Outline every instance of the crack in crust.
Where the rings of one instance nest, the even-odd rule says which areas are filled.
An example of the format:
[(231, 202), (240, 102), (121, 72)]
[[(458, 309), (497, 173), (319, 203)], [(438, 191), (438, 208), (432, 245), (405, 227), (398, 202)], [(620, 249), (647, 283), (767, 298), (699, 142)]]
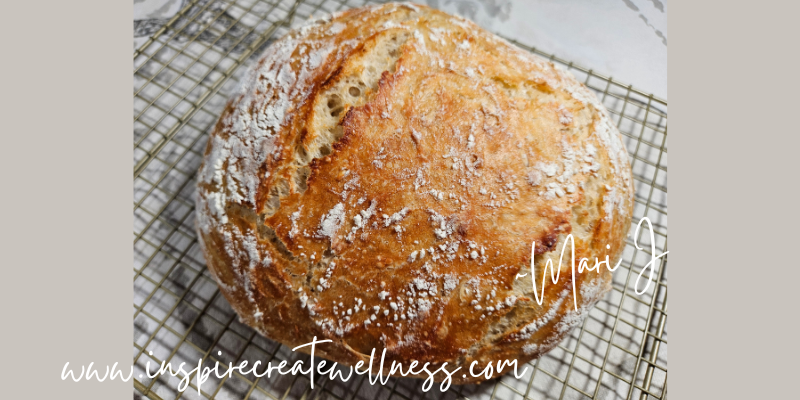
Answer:
[[(449, 369), (504, 360), (526, 362), (554, 348), (610, 288), (611, 272), (586, 272), (573, 277), (569, 268), (562, 268), (560, 281), (546, 286), (543, 305), (534, 302), (529, 280), (514, 280), (517, 273), (542, 274), (546, 257), (557, 258), (567, 235), (574, 234), (576, 258), (620, 258), (632, 213), (632, 180), (625, 147), (606, 110), (589, 90), (552, 64), (516, 48), (469, 22), (423, 6), (389, 4), (345, 11), (313, 21), (275, 42), (255, 65), (239, 94), (231, 99), (211, 135), (198, 178), (197, 229), (210, 272), (241, 319), (266, 336), (290, 346), (308, 343), (313, 336), (335, 340), (316, 349), (324, 358), (351, 365), (367, 359), (372, 349), (387, 350), (387, 362), (431, 362), (434, 370), (447, 361)], [(536, 263), (530, 271), (530, 243), (536, 242)], [(453, 383), (477, 382), (486, 379), (457, 376)], [(577, 305), (571, 301), (573, 280), (577, 288)]]

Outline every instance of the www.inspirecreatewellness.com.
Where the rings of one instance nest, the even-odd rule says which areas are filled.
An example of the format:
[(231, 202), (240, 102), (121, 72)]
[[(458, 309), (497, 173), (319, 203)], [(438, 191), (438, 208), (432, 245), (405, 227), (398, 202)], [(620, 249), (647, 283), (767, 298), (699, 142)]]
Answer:
[[(314, 337), (313, 341), (293, 348), (291, 351), (310, 346), (310, 358), (307, 367), (303, 360), (298, 360), (288, 369), (288, 362), (284, 360), (276, 365), (269, 361), (261, 373), (257, 371), (262, 364), (259, 359), (249, 367), (247, 359), (236, 365), (229, 363), (225, 371), (221, 373), (219, 362), (215, 362), (214, 367), (202, 367), (202, 358), (192, 370), (185, 370), (186, 362), (182, 362), (176, 369), (169, 363), (163, 360), (159, 369), (151, 373), (150, 368), (151, 364), (148, 360), (145, 368), (147, 376), (152, 379), (162, 375), (183, 376), (177, 388), (181, 392), (186, 391), (194, 374), (196, 387), (199, 394), (203, 383), (207, 381), (213, 372), (217, 378), (232, 377), (234, 372), (244, 375), (252, 374), (258, 378), (265, 377), (270, 378), (274, 372), (280, 375), (304, 375), (308, 377), (313, 390), (315, 373), (321, 376), (328, 376), (330, 380), (339, 379), (345, 383), (355, 374), (360, 375), (369, 374), (369, 384), (373, 385), (378, 382), (382, 385), (386, 384), (391, 375), (413, 376), (427, 376), (422, 386), (424, 393), (431, 389), (436, 377), (440, 372), (446, 375), (439, 387), (442, 392), (446, 391), (452, 383), (452, 376), (462, 368), (458, 367), (451, 371), (447, 369), (447, 363), (442, 364), (438, 369), (432, 371), (428, 368), (431, 363), (427, 362), (420, 367), (419, 362), (413, 359), (405, 370), (402, 363), (393, 360), (390, 367), (384, 368), (385, 348), (381, 354), (380, 362), (376, 367), (376, 373), (372, 373), (375, 357), (375, 349), (370, 353), (368, 368), (364, 369), (366, 363), (362, 360), (350, 367), (347, 376), (335, 361), (326, 371), (327, 360), (319, 360), (316, 364), (314, 356), (316, 345), (333, 341), (328, 339), (320, 340)], [(69, 376), (75, 383), (82, 379), (89, 380), (93, 377), (102, 382), (110, 376), (112, 380), (118, 378), (127, 382), (133, 374), (133, 366), (127, 378), (121, 372), (116, 370), (116, 362), (112, 368), (106, 367), (105, 375), (101, 377), (98, 370), (92, 369), (93, 363), (89, 364), (88, 368), (81, 367), (80, 374), (76, 377), (73, 370), (68, 370), (68, 361), (62, 370), (61, 379), (66, 380)], [(503, 360), (496, 363), (496, 368), (498, 373), (507, 368), (513, 368), (515, 377), (520, 378), (526, 373), (527, 367), (523, 368), (522, 372), (518, 372), (518, 360)], [(473, 361), (468, 372), (473, 377), (484, 376), (487, 380), (493, 375), (495, 367), (491, 362), (481, 371), (474, 370), (478, 361)]]

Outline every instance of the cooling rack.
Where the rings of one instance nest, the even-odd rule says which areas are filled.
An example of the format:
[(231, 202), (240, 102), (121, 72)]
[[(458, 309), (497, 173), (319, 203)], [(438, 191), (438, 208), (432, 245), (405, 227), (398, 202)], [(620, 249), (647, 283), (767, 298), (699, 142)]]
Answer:
[[(313, 390), (307, 377), (287, 375), (261, 379), (237, 374), (219, 380), (212, 374), (199, 395), (194, 381), (184, 393), (177, 390), (179, 379), (168, 375), (151, 379), (143, 372), (147, 362), (159, 366), (165, 360), (176, 366), (183, 362), (195, 366), (200, 358), (206, 367), (231, 362), (308, 359), (242, 325), (206, 270), (194, 229), (194, 203), (195, 173), (201, 161), (207, 135), (249, 64), (273, 41), (309, 17), (376, 2), (352, 0), (189, 0), (178, 14), (156, 29), (134, 53), (134, 398), (165, 399), (406, 399), (429, 398), (513, 399), (665, 399), (667, 391), (667, 256), (654, 265), (655, 281), (643, 295), (634, 295), (633, 284), (651, 256), (649, 235), (639, 235), (643, 251), (633, 247), (633, 225), (620, 268), (614, 274), (613, 289), (558, 347), (538, 360), (527, 364), (527, 373), (519, 380), (510, 375), (479, 385), (452, 386), (444, 395), (435, 388), (424, 394), (419, 380), (392, 378), (386, 386), (372, 386), (363, 375), (344, 382), (317, 378)], [(635, 181), (634, 222), (647, 215), (654, 225), (656, 253), (667, 252), (667, 102), (583, 67), (512, 40), (514, 44), (550, 60), (568, 70), (598, 94), (622, 132), (631, 160)]]

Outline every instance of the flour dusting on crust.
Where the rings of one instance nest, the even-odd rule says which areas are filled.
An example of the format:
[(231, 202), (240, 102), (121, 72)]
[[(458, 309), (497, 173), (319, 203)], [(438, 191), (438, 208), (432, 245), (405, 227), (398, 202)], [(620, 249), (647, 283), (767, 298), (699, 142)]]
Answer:
[[(558, 283), (546, 287), (542, 306), (537, 305), (528, 280), (516, 279), (517, 274), (542, 274), (546, 257), (556, 258), (568, 234), (574, 235), (576, 258), (619, 258), (632, 215), (633, 193), (628, 156), (616, 126), (594, 94), (565, 71), (543, 59), (523, 51), (466, 20), (422, 6), (392, 3), (340, 12), (312, 20), (272, 44), (247, 75), (238, 94), (231, 99), (211, 135), (198, 177), (197, 223), (200, 242), (212, 275), (241, 319), (266, 336), (291, 346), (309, 342), (314, 337), (334, 340), (318, 350), (323, 357), (353, 366), (374, 348), (386, 348), (389, 362), (419, 359), (455, 367), (506, 359), (530, 360), (552, 349), (583, 319), (609, 288), (611, 272), (586, 271), (575, 277), (565, 266)], [(531, 271), (530, 244), (536, 243), (536, 260)], [(456, 383), (474, 382), (477, 378), (454, 378)], [(572, 283), (578, 288), (573, 304)]]

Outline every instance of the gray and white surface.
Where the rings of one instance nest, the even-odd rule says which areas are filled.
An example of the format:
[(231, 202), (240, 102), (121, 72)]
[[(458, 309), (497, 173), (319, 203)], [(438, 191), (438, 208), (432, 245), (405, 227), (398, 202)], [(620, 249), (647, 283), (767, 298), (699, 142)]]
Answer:
[[(269, 42), (285, 33), (295, 0), (192, 0), (193, 7), (175, 22), (176, 30), (168, 29), (134, 58), (134, 353), (135, 375), (143, 373), (146, 362), (159, 364), (164, 360), (194, 364), (203, 357), (205, 366), (250, 360), (291, 362), (305, 357), (259, 335), (239, 321), (217, 289), (204, 264), (194, 231), (194, 177), (201, 160), (207, 135), (246, 69)], [(528, 373), (519, 380), (510, 375), (486, 384), (454, 387), (441, 398), (512, 399), (613, 399), (638, 398), (643, 387), (658, 398), (666, 398), (666, 263), (657, 265), (658, 284), (639, 297), (630, 288), (649, 256), (629, 243), (623, 257), (623, 266), (615, 272), (613, 289), (559, 347), (528, 366)], [(635, 220), (648, 215), (656, 230), (655, 243), (659, 254), (666, 250), (667, 214), (667, 183), (666, 104), (608, 80), (572, 67), (576, 78), (598, 93), (622, 133), (632, 161), (636, 189)], [(177, 393), (177, 378), (136, 379), (134, 396), (157, 399), (196, 398), (237, 399), (325, 398), (329, 399), (438, 398), (436, 390), (422, 394), (419, 380), (391, 379), (387, 386), (372, 386), (362, 377), (345, 383), (318, 378), (312, 391), (307, 378), (291, 376), (257, 379), (235, 375), (230, 379), (209, 379), (200, 397), (194, 389)], [(522, 2), (437, 0), (429, 3), (460, 13), (497, 32), (513, 22)], [(136, 48), (180, 10), (188, 0), (147, 0), (137, 3)], [(288, 25), (295, 26), (310, 16), (364, 4), (364, 0), (303, 0)], [(646, 91), (647, 87), (591, 63), (601, 52), (572, 55), (542, 46), (531, 37), (514, 38), (547, 51)], [(587, 36), (559, 37), (553, 27), (553, 46), (585, 41)], [(546, 5), (558, 8), (558, 3), (540, 2), (541, 19), (557, 21), (563, 17), (542, 12)], [(605, 32), (606, 40), (624, 40), (622, 33)], [(621, 2), (617, 12), (634, 13), (627, 3)], [(623, 65), (607, 58), (608, 65)]]

